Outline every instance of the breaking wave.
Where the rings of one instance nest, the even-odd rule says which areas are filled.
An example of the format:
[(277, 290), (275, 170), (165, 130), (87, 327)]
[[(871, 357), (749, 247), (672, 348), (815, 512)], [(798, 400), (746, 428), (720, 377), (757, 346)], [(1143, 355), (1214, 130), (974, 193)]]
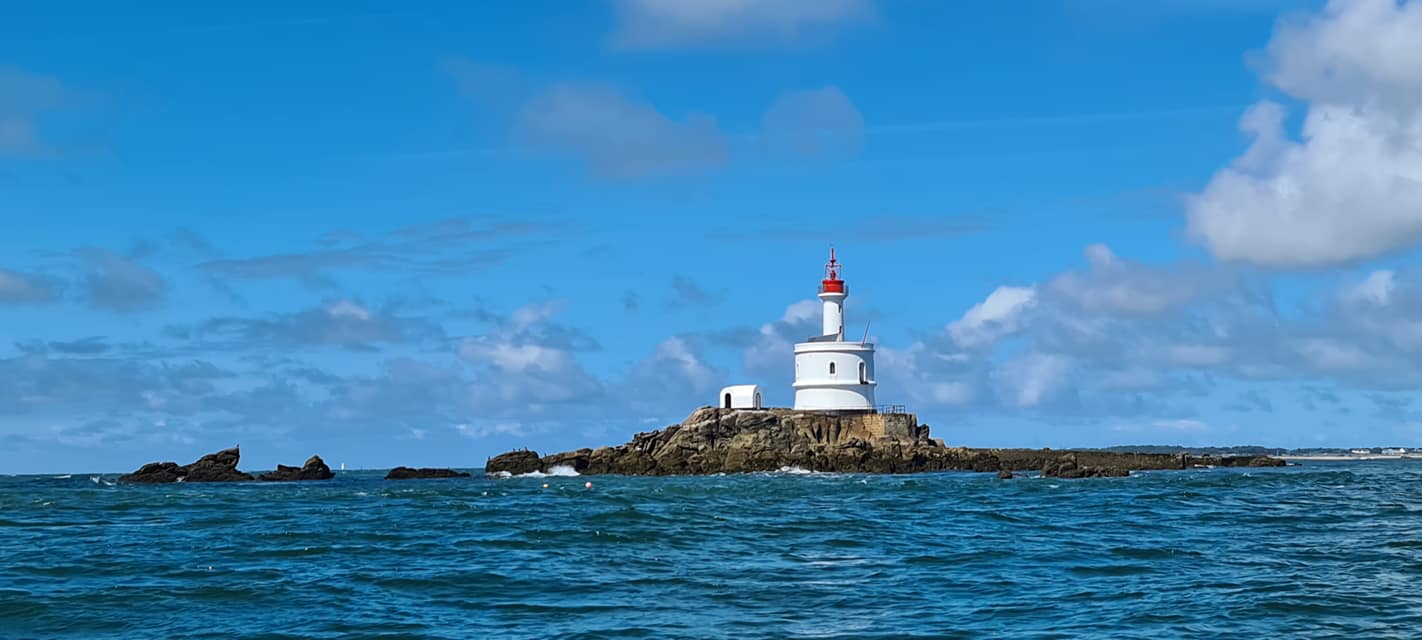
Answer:
[(548, 477), (575, 477), (580, 475), (575, 469), (570, 466), (564, 465), (555, 465), (546, 472), (541, 472), (537, 471), (523, 474), (519, 474), (515, 477), (541, 478)]

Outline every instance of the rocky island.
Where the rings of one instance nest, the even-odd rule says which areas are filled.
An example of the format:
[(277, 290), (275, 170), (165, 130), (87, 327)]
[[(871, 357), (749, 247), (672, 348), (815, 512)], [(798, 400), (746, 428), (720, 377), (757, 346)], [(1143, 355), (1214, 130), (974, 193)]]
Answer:
[(261, 480), (272, 481), (328, 480), (335, 475), (319, 456), (313, 456), (301, 467), (278, 465), (277, 469), (255, 478), (250, 474), (236, 469), (241, 457), (238, 446), (227, 449), (203, 456), (198, 460), (187, 465), (179, 465), (173, 462), (155, 462), (146, 464), (134, 472), (120, 477), (118, 481), (128, 483), (152, 484), (181, 482), (227, 482)]
[(415, 468), (400, 466), (390, 470), (385, 477), (386, 480), (433, 479), (456, 478), (464, 478), (471, 477), (471, 473), (457, 471), (446, 468)]
[(315, 480), (325, 480), (333, 478), (334, 474), (319, 456), (312, 456), (300, 467), (295, 467), (278, 464), (276, 470), (261, 475), (256, 478), (262, 481), (292, 481)]
[(680, 423), (637, 435), (627, 444), (543, 455), (527, 450), (510, 451), (487, 460), (485, 471), (490, 475), (517, 475), (565, 466), (582, 474), (663, 475), (696, 475), (774, 471), (791, 467), (814, 471), (852, 473), (907, 473), (956, 470), (1000, 473), (999, 477), (1011, 477), (1014, 471), (1034, 471), (1050, 477), (1073, 478), (1124, 476), (1135, 470), (1185, 469), (1202, 466), (1282, 467), (1285, 461), (1265, 456), (1201, 457), (1179, 454), (1144, 454), (1086, 450), (975, 449), (946, 446), (942, 440), (931, 436), (929, 425), (919, 425), (914, 414), (862, 412), (831, 413), (788, 409), (728, 409), (705, 407), (697, 410)]

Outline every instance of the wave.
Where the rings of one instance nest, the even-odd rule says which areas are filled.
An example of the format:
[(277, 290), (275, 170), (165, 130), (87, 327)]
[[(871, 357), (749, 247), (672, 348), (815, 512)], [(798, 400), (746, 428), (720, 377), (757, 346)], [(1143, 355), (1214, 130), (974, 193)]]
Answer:
[(517, 475), (516, 477), (538, 478), (551, 477), (575, 477), (580, 475), (575, 469), (570, 466), (564, 465), (556, 465), (548, 469), (547, 473), (536, 471)]
[(575, 477), (581, 475), (575, 469), (570, 466), (564, 465), (555, 465), (546, 472), (536, 471), (516, 475), (506, 471), (499, 471), (489, 475), (497, 479), (520, 478), (536, 478), (559, 477)]
[(65, 474), (63, 475), (59, 475), (52, 477), (55, 479), (68, 479), (72, 478), (72, 474)]
[(777, 473), (791, 475), (810, 475), (818, 473), (814, 471), (805, 469), (797, 466), (782, 466), (775, 472)]

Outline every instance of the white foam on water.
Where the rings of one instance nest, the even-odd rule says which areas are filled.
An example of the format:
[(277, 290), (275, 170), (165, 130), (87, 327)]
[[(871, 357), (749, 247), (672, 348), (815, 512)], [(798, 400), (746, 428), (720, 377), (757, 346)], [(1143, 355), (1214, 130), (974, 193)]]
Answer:
[(779, 473), (791, 475), (809, 475), (817, 473), (817, 472), (809, 470), (796, 466), (783, 466), (778, 469), (776, 473)]
[(564, 465), (556, 465), (548, 469), (547, 473), (536, 471), (518, 475), (517, 477), (537, 478), (554, 477), (575, 477), (581, 475), (570, 466)]
[(513, 477), (513, 473), (506, 471), (499, 471), (491, 475), (494, 477), (501, 479), (505, 479)]
[(54, 479), (68, 479), (72, 478), (72, 474), (66, 474), (62, 475), (54, 476)]

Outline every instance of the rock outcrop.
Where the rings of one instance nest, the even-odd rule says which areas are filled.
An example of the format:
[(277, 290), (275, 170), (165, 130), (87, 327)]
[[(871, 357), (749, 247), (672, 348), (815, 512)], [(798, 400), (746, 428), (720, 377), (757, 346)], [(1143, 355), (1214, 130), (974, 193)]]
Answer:
[(252, 476), (236, 469), (240, 458), (239, 447), (235, 447), (206, 455), (191, 464), (180, 466), (172, 462), (158, 462), (146, 464), (133, 473), (120, 477), (120, 482), (139, 483), (203, 482), (224, 482), (253, 480)]
[(256, 478), (262, 481), (292, 481), (325, 480), (331, 479), (335, 475), (324, 461), (318, 456), (312, 456), (300, 467), (287, 466), (278, 464), (276, 470), (262, 474)]
[(1071, 479), (1105, 477), (1119, 477), (1128, 476), (1131, 469), (1121, 466), (1077, 465), (1075, 454), (1068, 454), (1064, 458), (1044, 464), (1041, 470), (1042, 477), (1051, 477)]
[(565, 465), (582, 474), (687, 475), (773, 471), (792, 466), (815, 471), (862, 473), (902, 473), (955, 470), (986, 472), (1040, 471), (1044, 476), (1067, 478), (1123, 476), (1133, 470), (1184, 469), (1200, 465), (1229, 466), (1282, 466), (1284, 461), (1265, 457), (1206, 459), (1183, 455), (1010, 449), (972, 449), (946, 446), (911, 414), (834, 414), (783, 409), (724, 409), (707, 407), (695, 411), (681, 423), (660, 430), (636, 434), (631, 442), (617, 446), (575, 450), (541, 457), (535, 452), (520, 449), (488, 459), (485, 470), (489, 475), (518, 475)]
[(457, 471), (446, 468), (415, 468), (400, 466), (390, 470), (384, 478), (388, 480), (427, 479), (454, 478), (471, 477), (471, 473)]
[(486, 464), (486, 473), (492, 474), (505, 473), (517, 475), (539, 471), (543, 469), (542, 461), (536, 452), (524, 449), (512, 451), (496, 456), (488, 460)]

